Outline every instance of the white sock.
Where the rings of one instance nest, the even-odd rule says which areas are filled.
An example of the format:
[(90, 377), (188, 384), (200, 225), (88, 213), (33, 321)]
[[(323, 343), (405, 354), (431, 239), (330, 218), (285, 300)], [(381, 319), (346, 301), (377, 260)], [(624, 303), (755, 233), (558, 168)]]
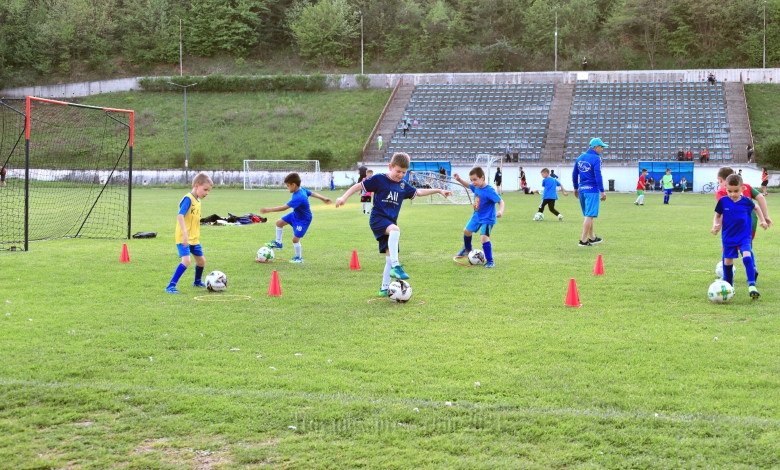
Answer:
[(386, 264), (383, 275), (382, 287), (382, 291), (388, 289), (390, 281), (391, 281), (390, 272), (392, 268), (392, 264), (390, 260), (390, 256), (386, 257)]
[(400, 231), (396, 231), (389, 232), (389, 239), (388, 243), (389, 253), (389, 258), (391, 262), (392, 266), (396, 266), (400, 264), (398, 260), (399, 241), (400, 235)]
[(283, 227), (276, 227), (276, 241), (281, 244), (282, 243)]
[(296, 257), (301, 257), (302, 250), (301, 243), (299, 242), (297, 243), (293, 243), (293, 245), (295, 252)]
[(643, 204), (644, 196), (644, 194), (640, 195), (638, 199), (639, 199), (639, 204)]

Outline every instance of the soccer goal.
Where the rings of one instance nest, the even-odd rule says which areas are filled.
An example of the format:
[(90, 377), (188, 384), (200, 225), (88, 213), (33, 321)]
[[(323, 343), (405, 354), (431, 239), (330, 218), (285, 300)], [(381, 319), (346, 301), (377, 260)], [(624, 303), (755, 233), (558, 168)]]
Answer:
[(473, 204), (470, 190), (462, 185), (450, 175), (443, 175), (437, 172), (429, 171), (418, 171), (414, 173), (414, 180), (412, 184), (419, 189), (425, 189), (429, 188), (436, 189), (443, 189), (452, 191), (452, 197), (446, 198), (438, 194), (434, 194), (426, 196), (419, 196), (412, 200), (414, 204), (452, 204), (469, 205)]
[(491, 170), (494, 165), (503, 161), (501, 158), (487, 154), (478, 154), (475, 158), (474, 164), (472, 168), (477, 167), (481, 167), (486, 174), (486, 178), (491, 174)]
[(320, 165), (318, 160), (244, 160), (244, 190), (267, 189), (285, 189), (284, 179), (289, 174), (294, 172), (299, 174), (302, 182), (300, 186), (314, 190), (320, 190), (329, 184), (329, 173), (320, 172)]
[(28, 251), (30, 241), (69, 237), (100, 238), (129, 238), (131, 230), (132, 155), (134, 111), (96, 107), (32, 97), (21, 100), (0, 100), (0, 163), (6, 172), (6, 182), (0, 189), (0, 249)]

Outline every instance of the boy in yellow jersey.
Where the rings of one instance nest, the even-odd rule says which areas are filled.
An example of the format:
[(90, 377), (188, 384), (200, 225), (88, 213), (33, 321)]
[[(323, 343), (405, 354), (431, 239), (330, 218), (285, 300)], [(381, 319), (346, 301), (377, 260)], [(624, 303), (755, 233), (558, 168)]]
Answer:
[(213, 185), (211, 178), (206, 173), (200, 173), (193, 180), (193, 187), (191, 192), (184, 196), (179, 206), (175, 236), (178, 252), (181, 259), (166, 290), (169, 294), (179, 294), (176, 285), (190, 264), (190, 255), (194, 256), (196, 262), (194, 287), (206, 287), (202, 280), (205, 263), (205, 258), (199, 241), (201, 212), (201, 200), (208, 195)]

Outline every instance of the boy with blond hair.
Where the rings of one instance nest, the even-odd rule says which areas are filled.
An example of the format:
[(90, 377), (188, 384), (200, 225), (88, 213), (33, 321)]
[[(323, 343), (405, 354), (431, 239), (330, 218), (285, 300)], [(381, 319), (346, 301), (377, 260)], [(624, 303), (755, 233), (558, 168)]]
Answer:
[(201, 212), (201, 200), (207, 197), (213, 186), (211, 178), (205, 173), (199, 173), (193, 180), (192, 190), (184, 196), (180, 203), (175, 232), (175, 239), (177, 248), (181, 261), (177, 267), (166, 289), (169, 294), (180, 294), (176, 287), (179, 280), (191, 263), (190, 256), (194, 257), (196, 262), (195, 274), (193, 287), (206, 287), (202, 280), (205, 263), (205, 258), (199, 241)]
[(388, 166), (388, 172), (383, 174), (377, 174), (350, 187), (341, 197), (336, 200), (336, 208), (344, 205), (351, 195), (361, 190), (373, 193), (373, 204), (369, 221), (370, 226), (379, 246), (379, 252), (386, 254), (386, 262), (379, 296), (386, 296), (391, 278), (400, 279), (410, 279), (398, 260), (400, 231), (397, 222), (403, 200), (433, 194), (440, 194), (445, 197), (449, 197), (452, 193), (448, 190), (438, 189), (417, 189), (404, 179), (410, 166), (410, 156), (405, 153), (395, 153), (392, 157)]

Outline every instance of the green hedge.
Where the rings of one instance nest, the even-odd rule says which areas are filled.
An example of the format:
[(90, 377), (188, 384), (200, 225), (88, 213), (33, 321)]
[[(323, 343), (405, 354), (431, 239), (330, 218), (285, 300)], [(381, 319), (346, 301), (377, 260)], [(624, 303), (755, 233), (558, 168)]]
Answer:
[(181, 91), (180, 88), (167, 85), (170, 82), (185, 86), (196, 82), (198, 86), (191, 89), (191, 91), (210, 92), (244, 92), (253, 91), (257, 92), (280, 91), (321, 91), (327, 88), (327, 76), (322, 74), (306, 75), (243, 76), (227, 76), (216, 74), (217, 75), (199, 76), (149, 77), (140, 79), (139, 83), (144, 91)]

